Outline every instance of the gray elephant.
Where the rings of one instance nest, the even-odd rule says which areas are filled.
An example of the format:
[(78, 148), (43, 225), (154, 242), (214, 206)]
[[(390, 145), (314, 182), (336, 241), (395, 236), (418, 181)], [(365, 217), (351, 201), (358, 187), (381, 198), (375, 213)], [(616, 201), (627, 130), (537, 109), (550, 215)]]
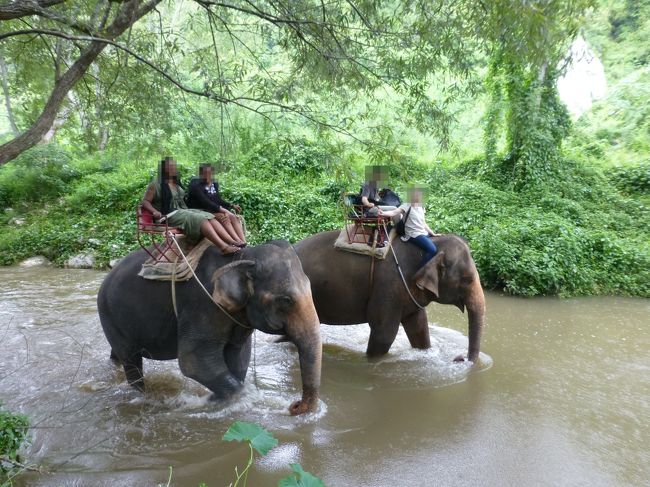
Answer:
[[(387, 353), (394, 341), (401, 322), (412, 347), (424, 349), (431, 347), (426, 312), (415, 304), (409, 295), (400, 276), (393, 256), (390, 252), (384, 260), (376, 260), (371, 271), (371, 257), (339, 250), (333, 247), (339, 231), (315, 234), (294, 245), (305, 272), (311, 281), (313, 300), (322, 323), (340, 325), (370, 323), (370, 335), (366, 354), (372, 358)], [(432, 301), (456, 305), (462, 312), (467, 307), (469, 324), (469, 345), (467, 359), (474, 362), (478, 359), (485, 312), (485, 302), (479, 276), (468, 246), (463, 239), (454, 235), (432, 237), (438, 249), (438, 254), (423, 267), (419, 267), (423, 252), (416, 246), (397, 238), (392, 243), (410, 292), (419, 305), (425, 306)], [(461, 361), (466, 357), (460, 356), (454, 360)]]
[(98, 293), (98, 307), (101, 324), (112, 349), (112, 357), (122, 363), (129, 384), (144, 391), (143, 370), (143, 357), (158, 360), (178, 359), (181, 372), (212, 390), (214, 400), (226, 398), (242, 387), (250, 359), (252, 330), (256, 329), (267, 333), (287, 336), (298, 348), (303, 390), (301, 399), (290, 406), (290, 414), (300, 414), (317, 409), (320, 382), (321, 356), (320, 323), (313, 304), (309, 281), (293, 248), (287, 242), (279, 241), (244, 249), (235, 256), (224, 256), (214, 247), (208, 247), (196, 268), (196, 275), (216, 301), (241, 324), (236, 323), (215, 305), (194, 279), (175, 283), (177, 317), (174, 310), (170, 282), (145, 280), (137, 275), (148, 255), (142, 250), (129, 254), (107, 275)]

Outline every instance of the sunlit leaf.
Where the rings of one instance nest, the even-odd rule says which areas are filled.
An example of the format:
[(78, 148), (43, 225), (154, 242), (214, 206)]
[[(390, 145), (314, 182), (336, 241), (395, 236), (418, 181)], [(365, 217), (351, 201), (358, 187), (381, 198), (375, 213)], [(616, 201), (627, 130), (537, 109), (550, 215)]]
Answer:
[(261, 455), (265, 455), (278, 444), (278, 440), (274, 438), (272, 434), (260, 426), (252, 423), (238, 421), (232, 424), (223, 436), (223, 440), (228, 441), (240, 441), (250, 442), (251, 446)]
[(292, 475), (280, 480), (277, 487), (325, 487), (325, 485), (321, 479), (308, 472), (304, 471), (300, 464), (291, 464), (292, 468), (296, 475)]

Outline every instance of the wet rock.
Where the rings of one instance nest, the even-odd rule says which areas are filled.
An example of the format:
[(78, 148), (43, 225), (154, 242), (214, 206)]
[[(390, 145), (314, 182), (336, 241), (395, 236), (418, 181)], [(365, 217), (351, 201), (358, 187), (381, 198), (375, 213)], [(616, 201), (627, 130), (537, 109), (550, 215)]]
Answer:
[(25, 219), (23, 218), (11, 218), (8, 223), (8, 224), (12, 225), (21, 225), (25, 224)]
[(46, 257), (39, 255), (28, 258), (20, 263), (20, 267), (28, 267), (47, 266), (51, 266), (52, 264)]
[(123, 259), (119, 258), (118, 259), (114, 259), (110, 260), (109, 264), (109, 268), (114, 268), (117, 264), (118, 266), (119, 262)]
[(82, 253), (68, 259), (65, 263), (65, 268), (86, 269), (90, 269), (94, 267), (95, 261), (95, 256), (91, 253)]

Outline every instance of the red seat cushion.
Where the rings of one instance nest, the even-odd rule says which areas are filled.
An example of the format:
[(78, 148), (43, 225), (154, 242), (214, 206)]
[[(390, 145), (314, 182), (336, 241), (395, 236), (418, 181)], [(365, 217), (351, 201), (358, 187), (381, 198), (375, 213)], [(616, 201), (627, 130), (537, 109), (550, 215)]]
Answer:
[(144, 208), (141, 208), (140, 212), (140, 216), (139, 220), (141, 225), (152, 225), (153, 223), (153, 214), (148, 210)]

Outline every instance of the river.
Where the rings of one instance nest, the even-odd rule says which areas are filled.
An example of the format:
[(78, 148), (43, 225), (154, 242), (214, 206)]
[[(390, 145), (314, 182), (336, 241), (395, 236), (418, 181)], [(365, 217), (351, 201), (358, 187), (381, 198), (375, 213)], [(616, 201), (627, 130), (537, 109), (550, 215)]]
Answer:
[(487, 292), (487, 322), (478, 371), (450, 360), (466, 347), (466, 317), (455, 308), (433, 304), (428, 309), (433, 348), (426, 351), (411, 350), (402, 330), (388, 356), (373, 364), (365, 359), (368, 325), (342, 327), (322, 326), (324, 349), (320, 410), (297, 419), (288, 415), (287, 406), (301, 394), (297, 355), (292, 344), (274, 344), (272, 337), (256, 332), (254, 359), (243, 391), (225, 406), (208, 403), (206, 389), (181, 375), (176, 362), (145, 361), (146, 396), (125, 385), (123, 372), (112, 364), (96, 311), (96, 294), (105, 272), (60, 269), (0, 267), (0, 399), (6, 408), (28, 414), (32, 426), (30, 443), (24, 450), (25, 459), (44, 471), (22, 473), (15, 486), (165, 486), (172, 466), (172, 486), (228, 486), (248, 458), (245, 445), (221, 441), (225, 431), (236, 419), (260, 423), (275, 435), (281, 444), (252, 466), (248, 486), (273, 486), (290, 472), (289, 463), (300, 463), (331, 486), (648, 486), (650, 467), (650, 300), (618, 297), (520, 299)]

